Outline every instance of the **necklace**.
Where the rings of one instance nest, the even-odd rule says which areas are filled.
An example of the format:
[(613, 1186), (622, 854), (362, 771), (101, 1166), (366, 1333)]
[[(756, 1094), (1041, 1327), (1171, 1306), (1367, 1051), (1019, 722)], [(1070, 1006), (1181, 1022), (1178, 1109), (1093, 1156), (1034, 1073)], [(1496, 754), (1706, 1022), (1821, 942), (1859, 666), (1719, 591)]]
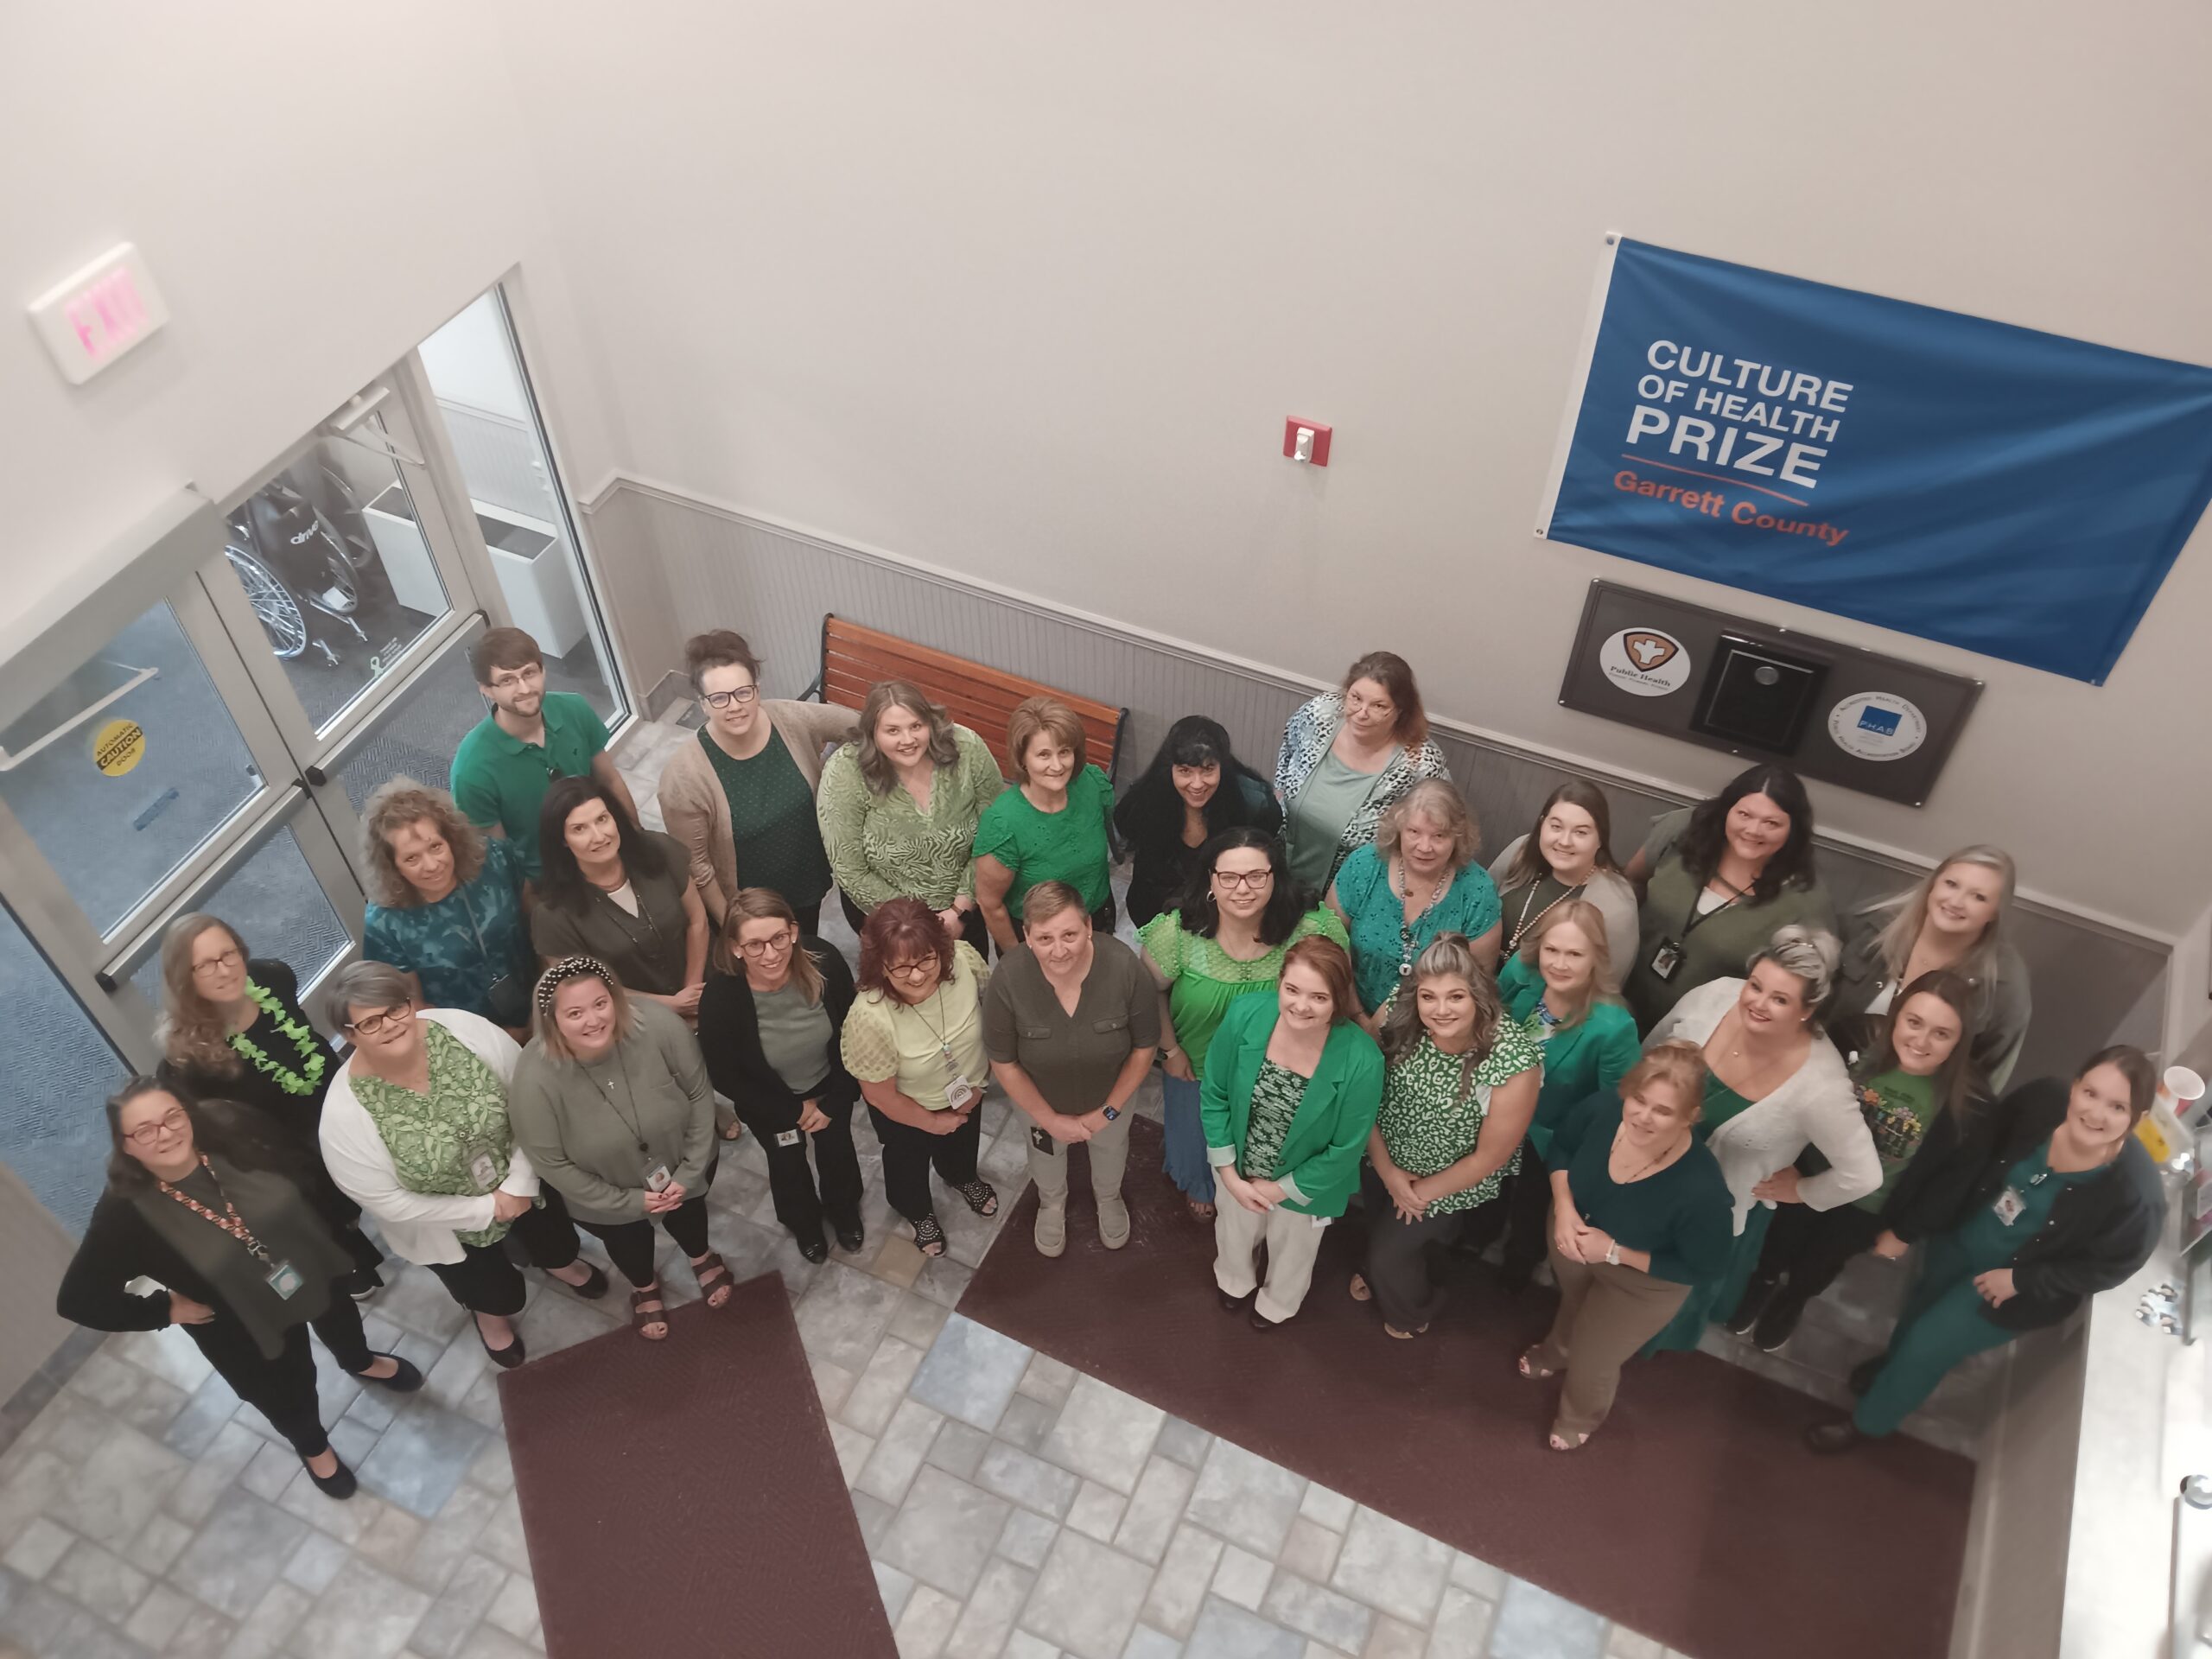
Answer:
[(274, 993), (247, 981), (247, 995), (279, 1033), (290, 1039), (302, 1062), (296, 1071), (273, 1058), (243, 1032), (230, 1034), (227, 1046), (251, 1065), (256, 1071), (271, 1077), (284, 1092), (296, 1096), (313, 1095), (321, 1081), (327, 1063), (312, 1027), (302, 1020), (289, 1018)]
[[(1670, 1141), (1659, 1154), (1627, 1177), (1617, 1179), (1616, 1185), (1631, 1184), (1652, 1172), (1662, 1162), (1675, 1153), (1681, 1145), (1681, 1141)], [(1625, 1125), (1617, 1131), (1613, 1149), (1617, 1154), (1625, 1135)]]
[(1503, 955), (1509, 957), (1534, 925), (1540, 923), (1551, 909), (1580, 895), (1587, 885), (1587, 878), (1567, 889), (1531, 918), (1529, 912), (1541, 886), (1541, 878), (1529, 884), (1519, 917), (1504, 945)]
[(1412, 975), (1414, 950), (1414, 928), (1440, 903), (1455, 873), (1447, 869), (1438, 879), (1427, 902), (1419, 912), (1410, 915), (1405, 914), (1405, 907), (1410, 904), (1412, 896), (1410, 867), (1404, 860), (1399, 860), (1399, 869), (1402, 915), (1400, 929), (1402, 951), (1397, 973), (1402, 982)]
[(588, 1075), (592, 1068), (610, 1057), (614, 1058), (623, 1085), (623, 1095), (630, 1108), (626, 1113), (614, 1103), (613, 1083), (601, 1079), (601, 1085), (607, 1092), (609, 1106), (632, 1135), (639, 1154), (649, 1154), (650, 1149), (636, 1106), (633, 1090), (627, 1074), (626, 1059), (619, 1039), (607, 1054), (603, 1054), (596, 1060), (584, 1062)]

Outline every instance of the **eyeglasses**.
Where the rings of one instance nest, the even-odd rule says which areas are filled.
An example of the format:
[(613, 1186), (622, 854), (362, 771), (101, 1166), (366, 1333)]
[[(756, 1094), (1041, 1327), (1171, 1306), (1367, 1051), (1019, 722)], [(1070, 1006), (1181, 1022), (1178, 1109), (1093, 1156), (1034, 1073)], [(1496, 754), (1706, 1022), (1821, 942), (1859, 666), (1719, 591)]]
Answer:
[(543, 665), (532, 664), (507, 674), (495, 673), (489, 683), (494, 690), (511, 690), (529, 683), (543, 681), (544, 671)]
[(740, 706), (748, 705), (757, 699), (758, 685), (749, 685), (728, 691), (704, 693), (700, 700), (708, 706), (716, 709), (726, 709), (734, 703)]
[(1231, 890), (1245, 889), (1258, 890), (1272, 882), (1273, 873), (1270, 868), (1255, 872), (1233, 872), (1216, 870), (1212, 879), (1225, 889)]
[(202, 975), (216, 970), (234, 969), (245, 959), (237, 949), (228, 949), (212, 957), (195, 963), (192, 970), (196, 975)]
[(181, 1108), (174, 1108), (161, 1118), (127, 1132), (124, 1137), (131, 1145), (142, 1147), (150, 1146), (163, 1135), (183, 1131), (188, 1125), (189, 1119)]
[(781, 934), (763, 939), (741, 942), (738, 948), (743, 955), (749, 958), (758, 959), (772, 954), (781, 953), (789, 950), (793, 939), (792, 932), (787, 930)]
[(903, 980), (918, 981), (938, 973), (939, 965), (938, 960), (934, 956), (901, 963), (887, 963), (885, 971)]
[(378, 1038), (409, 1017), (410, 1005), (403, 1004), (347, 1022), (346, 1027), (361, 1036), (373, 1039)]

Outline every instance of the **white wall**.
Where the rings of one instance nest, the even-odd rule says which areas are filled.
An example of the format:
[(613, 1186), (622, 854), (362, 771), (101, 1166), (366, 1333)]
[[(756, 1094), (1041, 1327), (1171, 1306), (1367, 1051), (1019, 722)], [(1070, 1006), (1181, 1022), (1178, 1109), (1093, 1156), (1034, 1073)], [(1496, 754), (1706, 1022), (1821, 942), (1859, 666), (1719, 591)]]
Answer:
[[(556, 0), (507, 9), (513, 60), (561, 212), (561, 261), (611, 378), (635, 472), (735, 505), (1317, 676), (1380, 644), (1409, 656), (1441, 711), (1495, 730), (1701, 788), (1732, 771), (1729, 759), (1559, 709), (1555, 686), (1587, 581), (1599, 574), (1986, 677), (1990, 688), (1925, 811), (1815, 788), (1830, 826), (1924, 855), (1992, 837), (2018, 850), (2029, 887), (2171, 933), (2212, 901), (2212, 768), (2171, 767), (2145, 798), (2145, 757), (2194, 751), (2207, 705), (2196, 630), (2212, 607), (2212, 550), (2200, 533), (2101, 690), (1531, 537), (1530, 534), (1603, 231), (2145, 351), (2212, 363), (2212, 218), (2202, 211), (2212, 149), (2201, 88), (2212, 10), (2172, 3), (2113, 10), (2059, 1), (1784, 8), (1733, 0), (1657, 7), (1130, 3), (1107, 9), (993, 3), (605, 7)], [(1337, 454), (1325, 474), (1281, 460), (1282, 417), (1333, 422)]]
[[(543, 328), (556, 341), (570, 339), (557, 270), (537, 238), (540, 195), (493, 23), (472, 8), (385, 0), (365, 27), (356, 10), (228, 0), (203, 6), (130, 5), (88, 26), (81, 11), (54, 4), (10, 7), (0, 39), (0, 296), (20, 307), (119, 239), (139, 244), (173, 313), (165, 332), (83, 388), (66, 386), (25, 322), (0, 327), (0, 479), (5, 480), (9, 534), (0, 540), (0, 606), (29, 607), (53, 586), (85, 578), (92, 552), (188, 481), (217, 498), (242, 486), (353, 392), (521, 261), (530, 265)], [(570, 437), (589, 470), (607, 465), (613, 448), (588, 351), (569, 349)]]

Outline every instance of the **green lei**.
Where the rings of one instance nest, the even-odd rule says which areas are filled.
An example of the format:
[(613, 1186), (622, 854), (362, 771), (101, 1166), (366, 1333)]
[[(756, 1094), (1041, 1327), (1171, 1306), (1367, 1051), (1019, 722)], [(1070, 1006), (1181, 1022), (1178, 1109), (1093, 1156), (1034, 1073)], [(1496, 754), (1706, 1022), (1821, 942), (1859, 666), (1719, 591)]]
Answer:
[(242, 1032), (232, 1033), (227, 1039), (228, 1045), (257, 1071), (270, 1076), (285, 1092), (296, 1096), (311, 1095), (321, 1082), (326, 1065), (325, 1056), (316, 1046), (313, 1029), (302, 1020), (287, 1018), (275, 994), (249, 981), (246, 987), (249, 998), (270, 1018), (278, 1032), (291, 1040), (304, 1063), (298, 1072), (273, 1059)]

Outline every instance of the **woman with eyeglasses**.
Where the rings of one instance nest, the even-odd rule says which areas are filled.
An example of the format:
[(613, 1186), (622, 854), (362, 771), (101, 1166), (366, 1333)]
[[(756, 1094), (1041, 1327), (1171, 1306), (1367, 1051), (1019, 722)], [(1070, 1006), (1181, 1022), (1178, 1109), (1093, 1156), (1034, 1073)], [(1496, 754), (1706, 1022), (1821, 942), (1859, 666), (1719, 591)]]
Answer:
[(683, 849), (669, 836), (640, 830), (622, 815), (596, 780), (582, 778), (559, 780), (548, 791), (543, 810), (542, 873), (531, 920), (532, 944), (545, 967), (571, 956), (590, 956), (608, 963), (634, 994), (662, 1003), (695, 1024), (711, 933), (706, 907), (689, 877)]
[(1283, 817), (1268, 781), (1235, 755), (1225, 728), (1205, 715), (1185, 715), (1172, 724), (1148, 767), (1120, 798), (1114, 813), (1114, 824), (1130, 850), (1133, 868), (1126, 893), (1129, 920), (1139, 929), (1177, 902), (1197, 869), (1200, 851), (1212, 837), (1229, 829), (1249, 825), (1273, 835), (1280, 831)]
[(1217, 1217), (1216, 1180), (1201, 1122), (1201, 1091), (1210, 1046), (1231, 1006), (1243, 997), (1274, 992), (1289, 948), (1313, 936), (1346, 944), (1342, 921), (1291, 880), (1281, 841), (1248, 825), (1224, 831), (1198, 852), (1198, 870), (1176, 907), (1164, 911), (1140, 931), (1143, 957), (1160, 997), (1160, 1046), (1165, 1115), (1165, 1171), (1184, 1195), (1192, 1217), (1210, 1225)]
[(1283, 804), (1289, 872), (1304, 887), (1325, 895), (1343, 863), (1355, 849), (1372, 840), (1382, 816), (1421, 779), (1448, 777), (1445, 757), (1433, 740), (1413, 671), (1403, 658), (1388, 651), (1361, 655), (1347, 671), (1340, 690), (1315, 696), (1294, 713), (1287, 725), (1276, 766), (1275, 787)]
[(340, 1187), (377, 1220), (391, 1249), (435, 1273), (455, 1301), (473, 1314), (480, 1342), (494, 1365), (511, 1370), (527, 1357), (514, 1321), (525, 1302), (525, 1282), (505, 1247), (510, 1233), (528, 1260), (587, 1300), (605, 1295), (608, 1280), (600, 1268), (582, 1260), (575, 1229), (556, 1191), (544, 1190), (509, 1120), (508, 1091), (521, 1052), (512, 1038), (489, 1021), (461, 1011), (420, 1009), (409, 976), (388, 964), (356, 961), (334, 972), (321, 993), (327, 1011), (353, 1046), (332, 1084), (320, 1134), (324, 1161)]
[[(105, 1105), (111, 1144), (106, 1184), (56, 1296), (59, 1315), (89, 1329), (113, 1332), (181, 1326), (225, 1382), (289, 1442), (320, 1491), (340, 1500), (354, 1495), (356, 1478), (332, 1449), (321, 1418), (310, 1328), (347, 1373), (398, 1394), (420, 1389), (423, 1375), (404, 1358), (370, 1350), (359, 1313), (346, 1290), (352, 1257), (316, 1205), (305, 1171), (289, 1149), (260, 1134), (261, 1120), (230, 1103), (189, 1103), (149, 1077), (134, 1078)], [(130, 1287), (142, 1279), (164, 1287), (141, 1294)]]
[(667, 830), (687, 850), (687, 868), (712, 921), (719, 925), (730, 897), (742, 886), (770, 888), (783, 894), (809, 935), (818, 931), (820, 906), (834, 879), (815, 809), (825, 747), (854, 739), (859, 728), (855, 711), (833, 704), (764, 697), (758, 683), (761, 663), (741, 634), (717, 628), (692, 637), (684, 646), (687, 666), (705, 719), (695, 743), (682, 745), (670, 756), (658, 780), (658, 798)]
[(949, 937), (933, 911), (921, 899), (903, 897), (888, 900), (869, 916), (860, 938), (859, 992), (841, 1031), (841, 1055), (868, 1105), (881, 1147), (886, 1196), (912, 1226), (915, 1243), (925, 1255), (942, 1255), (948, 1243), (929, 1191), (931, 1168), (980, 1217), (995, 1215), (999, 1200), (994, 1185), (979, 1177), (980, 1108), (988, 1075), (981, 1003), (990, 970), (973, 947)]
[(801, 932), (789, 903), (770, 889), (744, 888), (735, 893), (726, 913), (700, 1008), (700, 1042), (713, 1086), (732, 1101), (766, 1155), (774, 1211), (810, 1263), (826, 1260), (825, 1219), (841, 1249), (857, 1252), (866, 1242), (861, 1211), (863, 1182), (853, 1140), (851, 1116), (860, 1089), (842, 1062), (840, 1039), (856, 994), (851, 969), (835, 946)]
[(982, 736), (952, 721), (947, 710), (908, 681), (887, 680), (871, 687), (859, 714), (859, 736), (834, 751), (823, 769), (817, 801), (818, 823), (847, 918), (857, 934), (869, 912), (891, 897), (913, 896), (929, 904), (949, 931), (981, 951), (988, 948), (988, 934), (976, 898), (972, 849), (983, 812), (1006, 787), (995, 759)]
[(565, 959), (541, 976), (535, 990), (536, 1034), (517, 1065), (508, 1102), (515, 1139), (543, 1182), (561, 1192), (576, 1224), (599, 1239), (631, 1285), (632, 1325), (645, 1340), (663, 1340), (671, 1330), (656, 1262), (655, 1219), (683, 1252), (708, 1308), (725, 1306), (735, 1283), (709, 1242), (705, 1193), (715, 1175), (715, 1103), (697, 1041), (680, 1019), (661, 1006), (628, 997), (617, 976), (602, 963), (580, 957)]
[(296, 976), (288, 964), (274, 959), (252, 958), (238, 931), (213, 915), (194, 912), (178, 917), (165, 931), (160, 956), (164, 1009), (156, 1035), (164, 1054), (156, 1074), (163, 1085), (194, 1099), (227, 1099), (254, 1112), (262, 1123), (262, 1133), (296, 1159), (317, 1209), (344, 1243), (355, 1266), (347, 1281), (348, 1294), (365, 1300), (381, 1284), (382, 1251), (359, 1230), (359, 1211), (323, 1172), (316, 1132), (337, 1058), (299, 1003)]

